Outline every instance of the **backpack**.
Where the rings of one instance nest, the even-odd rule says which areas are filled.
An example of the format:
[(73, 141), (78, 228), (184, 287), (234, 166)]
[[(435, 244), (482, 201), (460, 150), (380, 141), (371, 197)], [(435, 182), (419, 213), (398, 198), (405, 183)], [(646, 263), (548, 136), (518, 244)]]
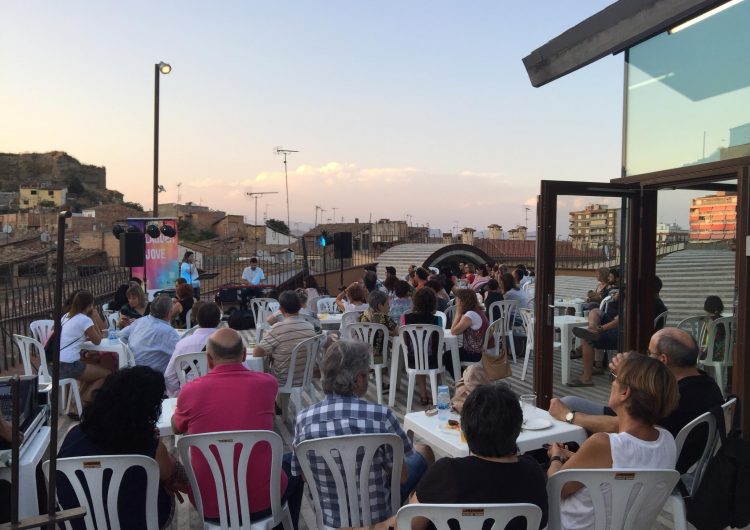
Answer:
[(699, 530), (719, 530), (726, 527), (741, 528), (750, 525), (750, 443), (740, 437), (740, 403), (738, 398), (735, 408), (732, 431), (727, 435), (724, 415), (720, 406), (711, 410), (717, 422), (717, 428), (721, 441), (721, 446), (709, 462), (695, 496), (685, 499), (688, 521)]

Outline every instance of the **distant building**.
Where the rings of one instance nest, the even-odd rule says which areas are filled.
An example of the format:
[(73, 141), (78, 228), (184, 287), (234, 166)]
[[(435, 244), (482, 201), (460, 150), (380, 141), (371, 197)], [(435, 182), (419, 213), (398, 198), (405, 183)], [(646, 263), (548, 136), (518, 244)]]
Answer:
[(658, 223), (656, 233), (657, 243), (668, 243), (688, 240), (689, 235), (689, 230), (684, 229), (676, 223)]
[(371, 232), (371, 241), (374, 243), (391, 243), (404, 240), (410, 231), (406, 221), (392, 221), (388, 219), (379, 219), (376, 223), (372, 223)]
[(592, 248), (601, 247), (605, 245), (618, 244), (620, 239), (620, 208), (611, 208), (603, 204), (589, 204), (582, 210), (569, 212), (569, 229), (570, 237), (575, 248)]
[(517, 240), (522, 241), (527, 239), (527, 227), (523, 226), (519, 226), (516, 228), (508, 230), (508, 240)]
[(717, 194), (694, 198), (690, 210), (690, 241), (703, 242), (735, 239), (736, 219), (737, 195), (724, 192), (717, 192)]
[(495, 224), (490, 224), (488, 227), (488, 239), (495, 240), (499, 240), (503, 238), (503, 229), (501, 225)]
[(472, 245), (474, 244), (474, 233), (477, 231), (473, 228), (468, 227), (461, 229), (461, 244)]
[(57, 207), (64, 205), (67, 199), (67, 187), (53, 186), (42, 184), (40, 185), (22, 185), (19, 190), (19, 205), (20, 209), (29, 209), (38, 207), (42, 203), (47, 202), (52, 203)]

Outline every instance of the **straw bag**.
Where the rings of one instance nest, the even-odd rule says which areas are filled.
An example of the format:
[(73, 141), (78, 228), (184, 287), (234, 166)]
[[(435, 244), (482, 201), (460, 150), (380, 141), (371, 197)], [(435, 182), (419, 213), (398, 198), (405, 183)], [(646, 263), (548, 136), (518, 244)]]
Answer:
[(490, 381), (481, 365), (477, 364), (469, 366), (465, 369), (461, 378), (456, 384), (455, 393), (451, 403), (452, 408), (457, 412), (461, 412), (464, 402), (472, 391), (477, 387), (483, 385), (490, 384)]
[(497, 381), (512, 375), (512, 371), (508, 361), (508, 355), (505, 335), (499, 340), (498, 351), (498, 355), (496, 356), (489, 355), (486, 351), (483, 351), (482, 356), (482, 364), (487, 378), (491, 381)]

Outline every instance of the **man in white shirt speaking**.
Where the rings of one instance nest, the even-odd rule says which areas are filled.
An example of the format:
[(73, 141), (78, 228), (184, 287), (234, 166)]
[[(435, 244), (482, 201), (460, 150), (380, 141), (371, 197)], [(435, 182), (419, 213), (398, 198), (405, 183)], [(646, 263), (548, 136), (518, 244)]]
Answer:
[(248, 287), (243, 288), (241, 294), (241, 307), (246, 310), (248, 306), (248, 300), (253, 298), (262, 296), (262, 290), (260, 287), (261, 282), (266, 279), (265, 275), (262, 269), (258, 265), (258, 259), (254, 257), (250, 259), (250, 265), (243, 270), (242, 277), (242, 283)]

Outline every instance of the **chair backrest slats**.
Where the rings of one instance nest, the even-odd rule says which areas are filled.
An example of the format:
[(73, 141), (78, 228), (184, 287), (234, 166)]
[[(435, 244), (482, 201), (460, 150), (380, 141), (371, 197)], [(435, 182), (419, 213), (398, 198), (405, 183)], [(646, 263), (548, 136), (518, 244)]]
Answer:
[(707, 432), (704, 448), (692, 474), (693, 479), (689, 487), (688, 491), (691, 496), (696, 492), (699, 485), (708, 462), (716, 449), (718, 438), (716, 420), (711, 412), (706, 412), (693, 420), (686, 425), (680, 430), (675, 439), (677, 451), (678, 462), (686, 441), (693, 431), (701, 425), (706, 425)]
[[(293, 387), (301, 387), (307, 389), (311, 388), (312, 375), (315, 362), (318, 358), (318, 354), (324, 337), (322, 334), (300, 341), (293, 349), (290, 356), (289, 368), (284, 385), (279, 387), (278, 391), (286, 393), (290, 392)], [(304, 355), (305, 357), (305, 367), (301, 384), (295, 384), (295, 379), (297, 359)]]
[(438, 368), (442, 368), (442, 355), (444, 343), (444, 335), (443, 328), (437, 325), (421, 324), (410, 324), (401, 326), (400, 331), (402, 343), (406, 346), (411, 348), (415, 364), (413, 368), (420, 371), (430, 370), (429, 361), (430, 356), (433, 351), (437, 351), (437, 364)]
[(49, 374), (46, 359), (46, 354), (44, 348), (40, 342), (33, 338), (20, 335), (14, 334), (12, 338), (19, 350), (24, 370), (24, 375), (34, 375), (34, 365), (32, 361), (33, 350), (35, 349), (39, 359), (38, 375), (40, 376), (40, 379), (49, 379)]
[[(371, 354), (371, 366), (375, 366), (374, 357), (378, 353), (382, 356), (383, 364), (387, 363), (388, 353), (388, 342), (389, 332), (387, 327), (383, 324), (371, 323), (355, 323), (348, 326), (348, 335), (346, 338), (357, 341), (366, 343), (370, 346)], [(374, 352), (374, 346), (379, 332), (383, 338), (381, 345), (381, 352)]]
[(515, 317), (519, 302), (516, 300), (502, 300), (504, 301), (493, 302), (490, 306), (488, 312), (492, 319), (495, 315), (499, 315), (498, 318), (502, 318), (506, 325), (506, 331), (511, 331), (514, 325)]
[(523, 517), (526, 522), (526, 530), (538, 530), (542, 517), (542, 512), (539, 506), (525, 503), (509, 504), (424, 504), (420, 503), (403, 506), (398, 512), (397, 523), (397, 528), (411, 528), (413, 518), (418, 517), (424, 517), (430, 520), (438, 530), (450, 530), (450, 521), (457, 521), (459, 530), (482, 530), (487, 520), (493, 521), (492, 530), (504, 530), (509, 522), (517, 517)]
[(312, 468), (310, 456), (323, 459), (335, 483), (335, 494), (340, 517), (339, 526), (368, 526), (373, 523), (370, 511), (369, 479), (374, 456), (384, 446), (391, 449), (393, 457), (390, 481), (391, 512), (396, 513), (400, 505), (400, 479), (403, 460), (403, 442), (397, 434), (362, 434), (321, 438), (302, 442), (294, 449), (313, 497), (313, 505), (316, 515), (318, 528), (323, 528), (320, 494), (315, 484), (317, 480)]
[(54, 330), (54, 320), (37, 320), (30, 323), (30, 329), (32, 337), (42, 344), (45, 345)]
[(180, 386), (181, 387), (189, 381), (207, 374), (208, 372), (207, 354), (204, 352), (197, 352), (178, 355), (175, 359), (175, 370)]

